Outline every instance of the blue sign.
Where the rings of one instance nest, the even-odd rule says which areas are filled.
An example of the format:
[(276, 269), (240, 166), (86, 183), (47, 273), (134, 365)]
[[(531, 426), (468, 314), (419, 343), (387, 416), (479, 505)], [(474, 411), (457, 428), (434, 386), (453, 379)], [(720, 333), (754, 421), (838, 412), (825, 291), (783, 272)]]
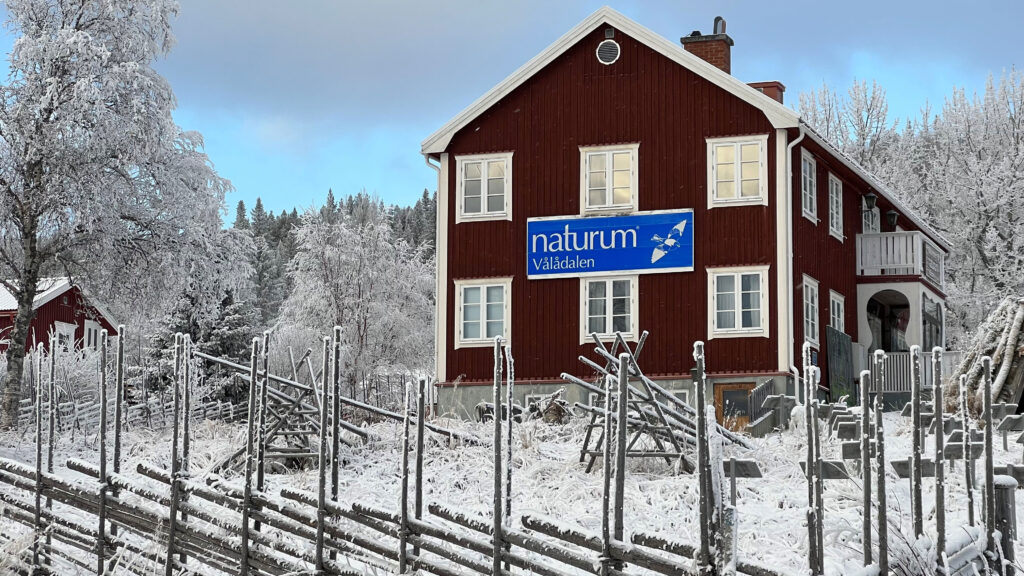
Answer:
[(658, 273), (692, 271), (694, 266), (693, 211), (684, 210), (637, 213), (622, 216), (533, 218), (527, 220), (527, 266), (528, 278), (549, 278), (589, 276), (610, 273)]

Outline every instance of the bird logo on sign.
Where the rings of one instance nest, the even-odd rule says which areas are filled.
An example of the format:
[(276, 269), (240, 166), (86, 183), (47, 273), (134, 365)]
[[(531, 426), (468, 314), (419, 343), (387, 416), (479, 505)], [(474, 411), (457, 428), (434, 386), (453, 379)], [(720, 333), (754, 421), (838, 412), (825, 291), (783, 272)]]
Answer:
[(652, 240), (659, 243), (652, 252), (651, 263), (656, 263), (667, 254), (679, 247), (687, 223), (685, 219), (673, 227), (665, 239), (659, 235), (653, 236)]

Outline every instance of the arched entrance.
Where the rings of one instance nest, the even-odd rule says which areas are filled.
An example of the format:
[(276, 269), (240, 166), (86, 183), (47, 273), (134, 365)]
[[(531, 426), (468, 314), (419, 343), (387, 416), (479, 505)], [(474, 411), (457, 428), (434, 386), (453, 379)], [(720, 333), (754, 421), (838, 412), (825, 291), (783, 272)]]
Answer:
[(867, 305), (867, 317), (871, 335), (871, 341), (867, 351), (872, 352), (880, 349), (887, 352), (899, 352), (908, 351), (907, 334), (911, 320), (911, 311), (908, 298), (900, 292), (895, 290), (882, 290), (869, 299)]

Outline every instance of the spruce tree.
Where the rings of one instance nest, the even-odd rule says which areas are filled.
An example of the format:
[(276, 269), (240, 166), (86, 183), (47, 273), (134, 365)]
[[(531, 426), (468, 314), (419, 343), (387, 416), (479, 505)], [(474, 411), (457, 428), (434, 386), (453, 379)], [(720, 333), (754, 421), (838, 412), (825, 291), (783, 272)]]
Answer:
[(250, 229), (250, 224), (247, 215), (246, 208), (243, 200), (239, 200), (236, 209), (236, 217), (232, 227), (239, 229)]

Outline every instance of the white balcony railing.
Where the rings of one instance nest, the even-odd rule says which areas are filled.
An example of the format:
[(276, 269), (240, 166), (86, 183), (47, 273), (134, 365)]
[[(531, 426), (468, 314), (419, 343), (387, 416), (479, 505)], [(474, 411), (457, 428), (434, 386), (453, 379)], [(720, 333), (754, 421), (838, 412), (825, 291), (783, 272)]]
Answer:
[[(885, 377), (885, 392), (911, 392), (912, 357), (909, 352), (890, 352), (886, 354), (884, 363)], [(959, 351), (944, 351), (941, 362), (942, 376), (945, 381), (959, 365), (963, 353)], [(930, 352), (922, 352), (920, 363), (923, 388), (930, 389), (934, 386), (933, 364)], [(869, 355), (867, 366), (871, 366), (872, 359)], [(871, 391), (876, 392), (873, 386)]]
[(893, 232), (857, 235), (857, 274), (861, 276), (924, 276), (940, 289), (944, 289), (944, 253), (921, 232)]

